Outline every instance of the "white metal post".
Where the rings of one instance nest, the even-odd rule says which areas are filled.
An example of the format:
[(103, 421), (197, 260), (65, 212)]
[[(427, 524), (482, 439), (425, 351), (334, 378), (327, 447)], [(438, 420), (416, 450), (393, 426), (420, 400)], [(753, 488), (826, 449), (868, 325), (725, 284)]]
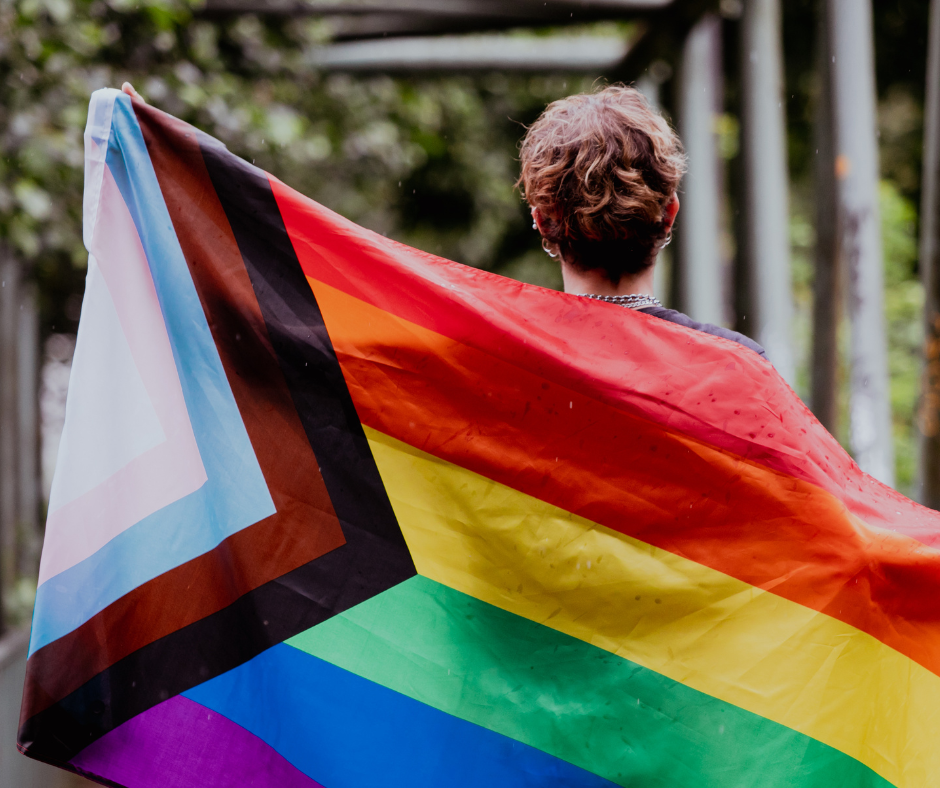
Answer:
[(788, 221), (788, 183), (785, 114), (783, 100), (781, 9), (779, 0), (745, 0), (741, 24), (742, 70), (742, 144), (745, 193), (742, 228), (743, 249), (751, 290), (751, 304), (755, 339), (763, 346), (779, 373), (792, 385), (796, 376), (791, 331), (793, 309), (790, 270)]
[(17, 333), (17, 412), (18, 440), (17, 459), (19, 475), (17, 509), (18, 531), (18, 571), (21, 576), (28, 576), (37, 572), (41, 541), (39, 527), (39, 421), (38, 402), (40, 346), (38, 309), (35, 284), (24, 281), (19, 290)]
[(827, 0), (827, 24), (832, 71), (836, 187), (841, 250), (846, 268), (852, 333), (851, 416), (851, 441), (856, 460), (863, 470), (889, 485), (894, 485), (894, 459), (883, 297), (883, 265), (878, 197), (878, 158), (876, 124), (872, 10), (870, 0)]
[(814, 289), (812, 351), (812, 383), (811, 406), (815, 415), (831, 433), (836, 434), (838, 426), (838, 399), (839, 333), (844, 297), (844, 279), (839, 250), (838, 215), (835, 185), (832, 109), (831, 64), (826, 23), (825, 0), (820, 1), (817, 21), (816, 62), (819, 91), (815, 108), (814, 131), (815, 148), (814, 171), (816, 246), (814, 264)]
[(720, 221), (722, 192), (716, 139), (715, 120), (721, 109), (721, 23), (717, 16), (707, 13), (691, 30), (685, 42), (679, 71), (678, 124), (690, 164), (680, 194), (680, 211), (677, 223), (680, 308), (698, 321), (722, 324), (727, 320), (725, 305), (725, 271), (722, 263)]
[[(0, 605), (14, 579), (16, 560), (16, 533), (18, 477), (16, 463), (17, 435), (17, 368), (16, 357), (17, 293), (19, 282), (18, 263), (7, 248), (0, 246)], [(3, 622), (3, 610), (0, 606), (0, 630)]]

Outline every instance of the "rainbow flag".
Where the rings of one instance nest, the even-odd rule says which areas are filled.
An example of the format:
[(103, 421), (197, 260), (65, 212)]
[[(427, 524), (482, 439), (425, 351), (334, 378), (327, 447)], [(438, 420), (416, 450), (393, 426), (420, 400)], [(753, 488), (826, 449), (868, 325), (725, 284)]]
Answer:
[(940, 785), (940, 518), (863, 474), (762, 357), (739, 345), (612, 305), (529, 286), (425, 254), (359, 228), (228, 152), (221, 143), (169, 116), (111, 89), (93, 95), (86, 134), (85, 236), (89, 267), (60, 454), (51, 496), (19, 735), (22, 752), (117, 787), (310, 788), (569, 786), (926, 787)]

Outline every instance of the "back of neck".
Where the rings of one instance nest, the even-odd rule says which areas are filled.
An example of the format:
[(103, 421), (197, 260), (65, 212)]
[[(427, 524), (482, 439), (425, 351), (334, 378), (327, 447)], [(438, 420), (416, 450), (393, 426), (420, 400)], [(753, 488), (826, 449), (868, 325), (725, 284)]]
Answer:
[(602, 269), (595, 269), (584, 271), (578, 269), (568, 264), (562, 259), (561, 268), (565, 292), (577, 294), (592, 294), (610, 296), (636, 294), (653, 295), (654, 279), (653, 273), (655, 264), (636, 274), (622, 276), (619, 282), (613, 284)]

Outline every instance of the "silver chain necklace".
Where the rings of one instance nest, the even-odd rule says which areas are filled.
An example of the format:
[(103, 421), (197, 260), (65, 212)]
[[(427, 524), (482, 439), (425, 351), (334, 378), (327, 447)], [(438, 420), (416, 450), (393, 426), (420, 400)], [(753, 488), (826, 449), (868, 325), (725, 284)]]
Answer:
[(601, 295), (584, 293), (579, 296), (616, 304), (631, 309), (641, 309), (649, 307), (662, 307), (662, 303), (654, 297), (646, 294), (608, 295)]

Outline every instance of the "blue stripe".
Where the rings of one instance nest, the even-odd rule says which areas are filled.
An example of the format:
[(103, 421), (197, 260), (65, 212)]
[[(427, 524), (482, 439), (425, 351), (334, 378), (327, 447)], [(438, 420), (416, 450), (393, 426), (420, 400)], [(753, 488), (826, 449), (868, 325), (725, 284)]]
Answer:
[(281, 643), (241, 666), (184, 693), (186, 697), (221, 714), (265, 741), (301, 771), (328, 788), (528, 788), (595, 788), (614, 786), (611, 782), (535, 748), (440, 711)]
[(80, 564), (46, 581), (38, 590), (30, 649), (30, 653), (71, 631), (123, 595), (151, 579), (216, 547), (224, 539), (276, 511), (233, 395), (178, 240), (129, 97), (120, 93), (115, 100), (107, 162), (135, 222), (148, 260), (180, 378), (183, 394), (208, 480), (202, 488), (137, 523)]

